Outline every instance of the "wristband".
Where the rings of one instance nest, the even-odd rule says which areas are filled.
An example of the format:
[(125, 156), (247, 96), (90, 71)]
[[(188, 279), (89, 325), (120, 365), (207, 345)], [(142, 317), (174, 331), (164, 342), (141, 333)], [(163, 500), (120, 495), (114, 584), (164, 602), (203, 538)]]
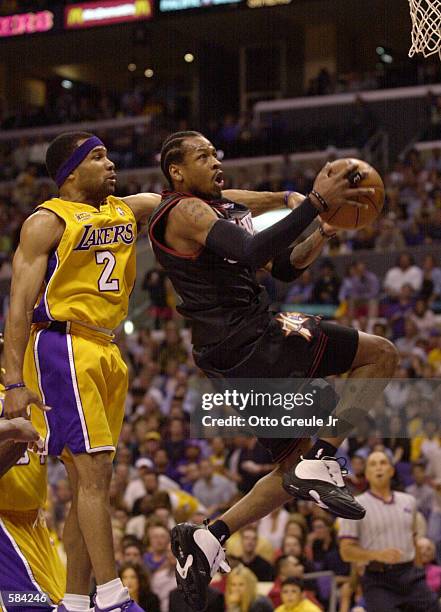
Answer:
[(322, 225), (321, 226), (320, 224), (318, 229), (321, 236), (327, 239), (332, 239), (336, 237), (337, 233), (335, 231), (334, 233), (330, 235), (326, 234), (326, 233)]
[(328, 212), (329, 210), (329, 206), (326, 201), (317, 191), (313, 190), (310, 193), (318, 200), (322, 208), (322, 211), (320, 212)]
[(20, 382), (13, 384), (5, 385), (5, 391), (9, 391), (18, 388), (23, 388), (26, 386), (24, 382)]
[(294, 193), (294, 191), (286, 191), (284, 194), (284, 202), (286, 207), (289, 208), (288, 203), (289, 198), (292, 193)]

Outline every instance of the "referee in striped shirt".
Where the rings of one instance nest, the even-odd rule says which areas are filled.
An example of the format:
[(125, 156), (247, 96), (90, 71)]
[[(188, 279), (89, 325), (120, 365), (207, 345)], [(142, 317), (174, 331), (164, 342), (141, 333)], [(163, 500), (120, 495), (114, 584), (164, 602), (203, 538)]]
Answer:
[(416, 499), (409, 494), (391, 490), (391, 482), (394, 472), (394, 468), (386, 454), (380, 450), (369, 454), (366, 465), (366, 477), (370, 486), (369, 490), (357, 497), (357, 501), (366, 508), (366, 516), (360, 521), (339, 519), (340, 554), (344, 561), (367, 564), (362, 579), (363, 592), (368, 612), (440, 612), (440, 607), (436, 597), (426, 586), (424, 568), (415, 566), (415, 541)]

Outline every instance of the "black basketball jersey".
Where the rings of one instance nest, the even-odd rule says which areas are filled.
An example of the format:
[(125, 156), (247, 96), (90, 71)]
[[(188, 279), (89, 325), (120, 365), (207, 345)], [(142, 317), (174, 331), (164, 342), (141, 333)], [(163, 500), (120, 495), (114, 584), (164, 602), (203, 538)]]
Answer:
[[(270, 302), (269, 297), (265, 289), (257, 283), (254, 269), (222, 257), (205, 247), (190, 255), (178, 253), (165, 244), (165, 235), (166, 221), (170, 211), (182, 198), (194, 197), (189, 194), (166, 191), (163, 195), (162, 201), (149, 220), (149, 235), (153, 249), (158, 261), (165, 269), (181, 301), (177, 309), (191, 324), (193, 346), (200, 347), (213, 344), (239, 333), (245, 338), (249, 329), (251, 333), (257, 322), (271, 319), (268, 309)], [(218, 200), (206, 201), (219, 217), (240, 225), (249, 232), (253, 233), (251, 213), (246, 206), (222, 198)]]

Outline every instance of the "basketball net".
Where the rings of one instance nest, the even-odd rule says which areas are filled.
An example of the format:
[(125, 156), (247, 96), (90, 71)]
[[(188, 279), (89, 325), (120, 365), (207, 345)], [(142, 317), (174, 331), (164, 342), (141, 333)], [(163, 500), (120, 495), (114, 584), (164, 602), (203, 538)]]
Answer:
[(424, 57), (428, 57), (438, 52), (441, 60), (441, 0), (408, 0), (409, 4), (412, 26), (411, 37), (412, 35), (412, 45), (409, 51), (409, 57), (413, 57), (417, 53), (422, 53)]

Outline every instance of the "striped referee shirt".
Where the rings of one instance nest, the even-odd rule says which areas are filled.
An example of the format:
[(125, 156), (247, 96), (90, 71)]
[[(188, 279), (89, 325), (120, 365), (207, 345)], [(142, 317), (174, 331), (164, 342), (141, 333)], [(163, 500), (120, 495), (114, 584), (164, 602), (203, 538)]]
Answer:
[(357, 497), (357, 501), (366, 509), (366, 516), (360, 521), (345, 519), (339, 519), (339, 539), (355, 539), (364, 550), (380, 550), (388, 548), (399, 548), (403, 554), (400, 563), (412, 561), (415, 556), (414, 533), (414, 523), (416, 516), (416, 500), (411, 494), (393, 491), (391, 501), (385, 501), (369, 490)]

